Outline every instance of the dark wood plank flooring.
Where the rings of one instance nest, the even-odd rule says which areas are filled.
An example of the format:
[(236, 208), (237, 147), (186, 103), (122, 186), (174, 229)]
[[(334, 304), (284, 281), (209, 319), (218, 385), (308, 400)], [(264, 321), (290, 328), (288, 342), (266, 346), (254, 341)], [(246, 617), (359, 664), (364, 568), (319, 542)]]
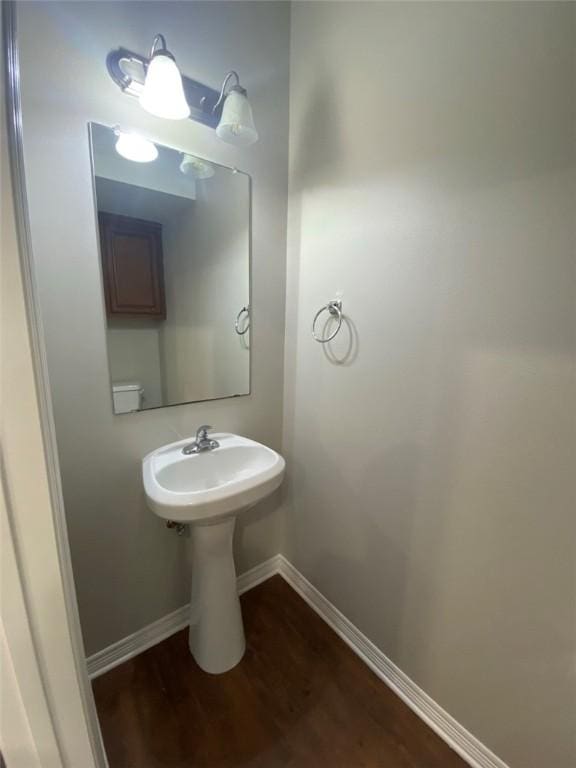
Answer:
[(466, 764), (437, 737), (411, 710), (380, 681), (278, 575), (244, 595), (242, 601), (248, 648), (240, 665), (224, 675), (212, 676), (199, 670), (188, 651), (186, 631), (180, 632), (92, 682), (99, 716), (111, 768), (384, 768), (465, 768)]

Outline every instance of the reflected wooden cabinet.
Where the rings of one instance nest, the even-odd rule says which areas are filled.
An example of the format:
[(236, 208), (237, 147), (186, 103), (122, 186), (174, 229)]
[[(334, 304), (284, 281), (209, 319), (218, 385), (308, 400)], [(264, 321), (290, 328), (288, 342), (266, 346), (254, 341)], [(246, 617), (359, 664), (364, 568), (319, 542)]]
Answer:
[(153, 222), (120, 215), (99, 212), (99, 222), (104, 288), (108, 316), (142, 316), (165, 319), (166, 313), (163, 267), (162, 238), (162, 228), (160, 224)]

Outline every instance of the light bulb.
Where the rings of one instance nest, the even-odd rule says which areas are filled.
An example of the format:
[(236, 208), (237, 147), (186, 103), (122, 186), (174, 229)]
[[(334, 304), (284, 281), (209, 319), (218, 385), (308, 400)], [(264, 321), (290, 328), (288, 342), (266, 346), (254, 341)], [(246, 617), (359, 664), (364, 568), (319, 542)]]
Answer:
[(154, 54), (148, 65), (143, 91), (139, 99), (141, 106), (148, 112), (158, 117), (177, 120), (186, 118), (190, 116), (190, 109), (185, 97), (181, 74), (171, 54), (165, 50), (161, 50)]

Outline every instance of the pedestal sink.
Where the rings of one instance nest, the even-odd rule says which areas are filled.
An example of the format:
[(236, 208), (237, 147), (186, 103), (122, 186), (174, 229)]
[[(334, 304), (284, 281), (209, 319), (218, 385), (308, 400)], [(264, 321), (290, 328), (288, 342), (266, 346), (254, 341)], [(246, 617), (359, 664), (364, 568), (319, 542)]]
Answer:
[(192, 585), (189, 642), (191, 652), (201, 669), (216, 674), (229, 670), (241, 660), (245, 649), (244, 631), (236, 584), (236, 576), (232, 550), (232, 540), (236, 516), (273, 492), (282, 482), (285, 466), (284, 458), (270, 448), (241, 436), (228, 433), (210, 435), (219, 444), (217, 448), (187, 455), (182, 450), (192, 443), (193, 438), (166, 445), (143, 458), (143, 482), (149, 508), (161, 518), (191, 525), (192, 565)]

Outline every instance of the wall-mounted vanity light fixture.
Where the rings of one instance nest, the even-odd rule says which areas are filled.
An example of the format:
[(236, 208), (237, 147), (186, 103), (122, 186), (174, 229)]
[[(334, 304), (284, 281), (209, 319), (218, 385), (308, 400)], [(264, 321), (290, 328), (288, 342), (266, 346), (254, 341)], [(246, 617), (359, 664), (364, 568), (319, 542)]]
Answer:
[(118, 126), (113, 129), (117, 139), (115, 146), (116, 151), (124, 158), (135, 162), (153, 162), (158, 156), (158, 150), (154, 143), (136, 134), (124, 132)]
[[(256, 141), (258, 137), (246, 91), (241, 85), (236, 72), (229, 72), (224, 79), (221, 90), (217, 91), (180, 73), (173, 56), (167, 49), (165, 38), (160, 34), (155, 36), (149, 59), (123, 48), (109, 52), (106, 63), (110, 76), (123, 92), (138, 99), (145, 109), (155, 115), (172, 119), (187, 117), (215, 129), (220, 139), (239, 146), (246, 146)], [(226, 91), (230, 78), (236, 78), (236, 83)]]

